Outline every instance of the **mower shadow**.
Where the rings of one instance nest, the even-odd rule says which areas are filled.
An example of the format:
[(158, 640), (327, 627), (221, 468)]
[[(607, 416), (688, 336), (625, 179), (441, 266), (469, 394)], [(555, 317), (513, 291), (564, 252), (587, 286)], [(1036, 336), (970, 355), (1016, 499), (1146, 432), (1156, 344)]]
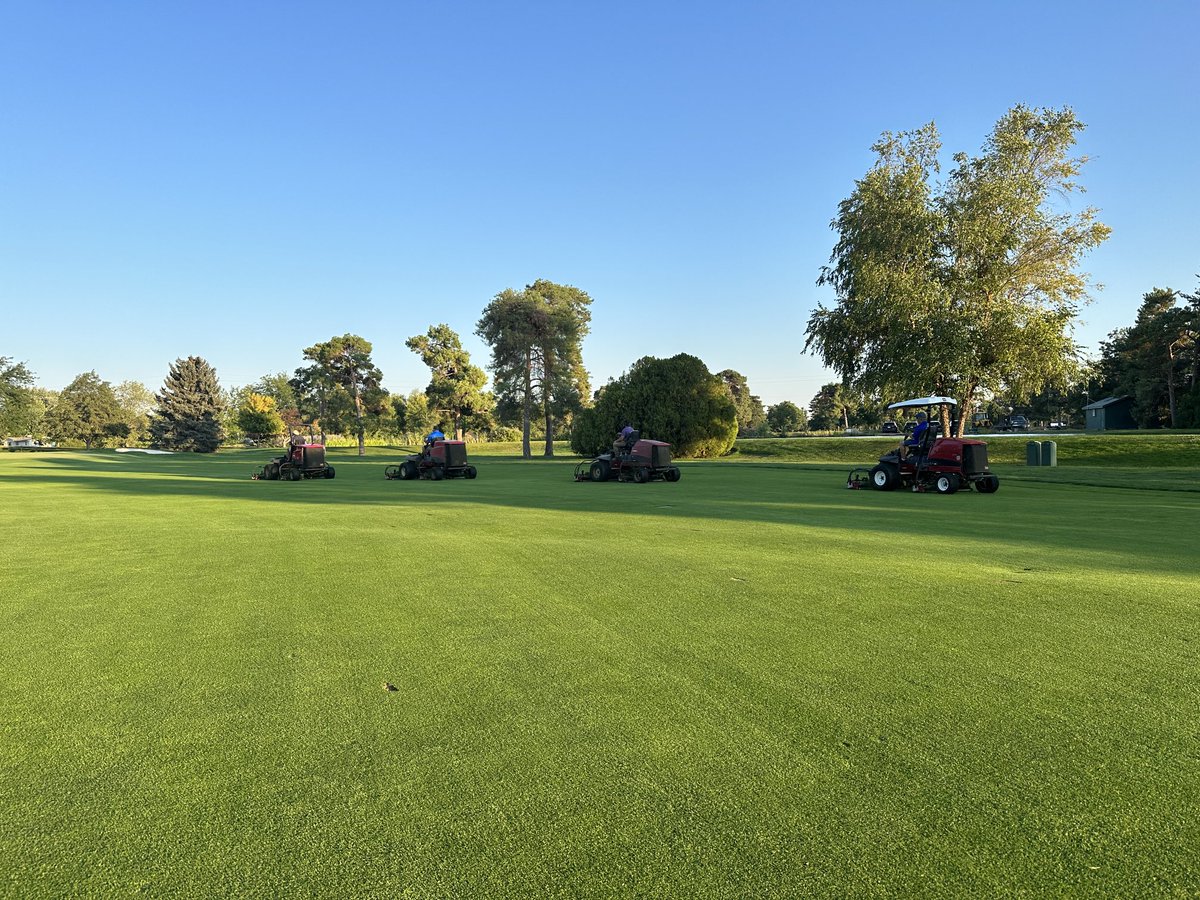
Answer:
[[(814, 542), (820, 529), (844, 529), (864, 534), (867, 557), (886, 559), (900, 543), (915, 536), (946, 547), (948, 563), (972, 561), (972, 537), (984, 544), (1024, 548), (1049, 548), (1088, 554), (1090, 563), (1116, 571), (1186, 573), (1182, 561), (1191, 558), (1193, 539), (1184, 528), (1163, 529), (1164, 514), (1180, 520), (1200, 515), (1200, 497), (1160, 492), (1086, 491), (1054, 485), (1006, 484), (996, 496), (964, 492), (951, 497), (905, 492), (845, 491), (843, 470), (828, 467), (698, 464), (682, 463), (683, 479), (678, 484), (576, 483), (570, 480), (575, 460), (528, 462), (489, 456), (479, 460), (480, 476), (475, 480), (395, 482), (383, 478), (383, 469), (395, 456), (360, 457), (334, 453), (329, 457), (338, 477), (290, 483), (250, 480), (250, 472), (273, 455), (266, 452), (239, 452), (221, 457), (129, 457), (112, 454), (56, 456), (0, 470), (0, 485), (55, 483), (132, 498), (184, 497), (290, 505), (426, 508), (450, 517), (466, 505), (609, 516), (623, 519), (682, 518), (743, 524), (795, 526), (809, 530)], [(1162, 534), (1152, 549), (1126, 550), (1130, 530)], [(796, 550), (800, 557), (807, 551), (801, 531)]]

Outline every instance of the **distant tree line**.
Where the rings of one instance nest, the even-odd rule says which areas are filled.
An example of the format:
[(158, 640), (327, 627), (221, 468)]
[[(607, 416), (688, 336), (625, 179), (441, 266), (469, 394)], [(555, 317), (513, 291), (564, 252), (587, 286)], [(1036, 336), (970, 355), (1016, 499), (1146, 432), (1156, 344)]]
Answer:
[(208, 453), (224, 443), (279, 444), (288, 433), (314, 426), (327, 434), (352, 439), (362, 454), (368, 438), (413, 444), (435, 427), (463, 439), (521, 441), (523, 456), (531, 457), (533, 438), (543, 440), (543, 456), (553, 456), (555, 439), (569, 436), (573, 447), (605, 448), (626, 421), (650, 437), (671, 442), (679, 456), (712, 456), (727, 452), (737, 436), (792, 432), (804, 427), (803, 411), (789, 403), (766, 409), (741, 374), (729, 369), (713, 375), (698, 358), (684, 354), (663, 361), (649, 356), (633, 363), (627, 372), (593, 392), (583, 360), (582, 343), (589, 330), (591, 297), (581, 289), (540, 279), (520, 290), (507, 289), (497, 294), (483, 311), (475, 332), (490, 346), (491, 390), (485, 370), (473, 364), (457, 333), (441, 322), (405, 342), (431, 371), (427, 386), (394, 395), (382, 387), (383, 374), (372, 359), (373, 345), (362, 336), (343, 333), (301, 350), (302, 364), (291, 373), (270, 373), (247, 385), (223, 390), (213, 366), (198, 356), (174, 361), (157, 393), (134, 381), (114, 386), (93, 371), (81, 374), (60, 392), (41, 390), (25, 364), (0, 356), (0, 430), (91, 448), (118, 445), (138, 445)]

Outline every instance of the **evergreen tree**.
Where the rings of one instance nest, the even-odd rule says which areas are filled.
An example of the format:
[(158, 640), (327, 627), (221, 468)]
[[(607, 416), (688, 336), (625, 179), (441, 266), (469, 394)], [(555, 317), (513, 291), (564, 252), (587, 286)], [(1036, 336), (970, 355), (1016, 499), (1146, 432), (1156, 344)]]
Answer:
[(490, 421), (490, 413), (494, 405), (494, 397), (483, 389), (487, 379), (486, 372), (471, 364), (469, 353), (463, 349), (458, 335), (445, 324), (430, 327), (426, 335), (413, 336), (406, 341), (406, 346), (419, 355), (426, 366), (431, 369), (432, 379), (426, 391), (431, 407), (443, 413), (452, 425), (457, 438), (462, 439), (465, 427)]
[(215, 369), (201, 357), (189, 357), (172, 363), (162, 389), (156, 396), (157, 408), (152, 418), (150, 428), (152, 443), (160, 448), (200, 452), (214, 452), (222, 439), (220, 419), (224, 405)]
[(532, 415), (536, 410), (544, 421), (545, 456), (552, 456), (555, 419), (569, 419), (581, 406), (588, 393), (588, 375), (582, 364), (581, 340), (588, 333), (590, 297), (583, 290), (540, 280), (518, 292), (508, 289), (497, 295), (485, 310), (475, 332), (493, 348), (491, 365), (496, 394), (505, 408), (520, 408), (523, 457), (531, 457), (530, 437)]

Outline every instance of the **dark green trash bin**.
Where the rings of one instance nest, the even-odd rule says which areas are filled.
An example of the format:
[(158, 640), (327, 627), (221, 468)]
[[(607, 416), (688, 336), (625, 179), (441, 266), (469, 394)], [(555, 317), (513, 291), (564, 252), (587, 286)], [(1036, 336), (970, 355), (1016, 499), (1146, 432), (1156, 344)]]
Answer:
[(1037, 441), (1028, 441), (1026, 450), (1027, 466), (1037, 466), (1041, 465), (1041, 444)]
[(1043, 441), (1041, 444), (1041, 455), (1040, 464), (1043, 466), (1057, 466), (1057, 446), (1055, 441)]

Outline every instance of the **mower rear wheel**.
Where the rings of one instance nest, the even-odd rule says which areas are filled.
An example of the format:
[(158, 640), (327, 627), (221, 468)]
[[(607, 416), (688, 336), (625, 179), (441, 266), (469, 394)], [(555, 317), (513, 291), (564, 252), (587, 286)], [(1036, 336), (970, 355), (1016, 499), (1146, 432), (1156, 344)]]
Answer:
[(873, 489), (887, 491), (893, 490), (899, 485), (899, 476), (897, 468), (893, 464), (881, 463), (870, 470), (869, 475)]
[(609, 467), (607, 463), (597, 460), (591, 464), (589, 471), (591, 481), (601, 482), (606, 481), (609, 476)]
[(958, 475), (953, 473), (947, 473), (937, 476), (934, 483), (935, 489), (939, 494), (953, 494), (960, 488), (960, 479)]
[(633, 476), (636, 483), (642, 484), (647, 483), (650, 479), (649, 469), (643, 466), (639, 466), (634, 471)]
[(667, 470), (665, 477), (670, 482), (677, 482), (680, 480), (681, 474), (679, 469), (674, 467)]

